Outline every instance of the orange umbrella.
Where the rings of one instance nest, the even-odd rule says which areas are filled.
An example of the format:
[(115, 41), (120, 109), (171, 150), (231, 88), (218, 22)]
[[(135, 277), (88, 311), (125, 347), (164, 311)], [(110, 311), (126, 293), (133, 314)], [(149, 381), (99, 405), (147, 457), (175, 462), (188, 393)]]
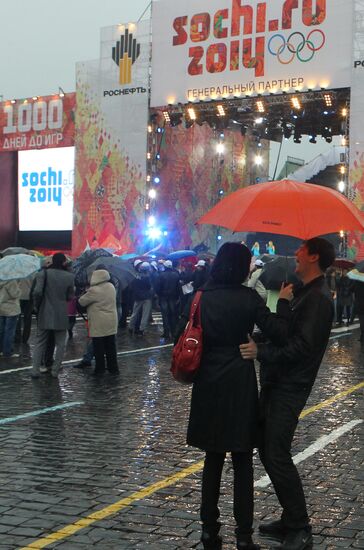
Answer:
[(332, 189), (314, 184), (302, 183), (290, 180), (282, 180), (257, 184), (240, 189), (223, 199), (208, 212), (198, 220), (198, 224), (211, 224), (227, 228), (235, 232), (260, 232), (287, 235), (303, 239), (308, 239), (315, 236), (351, 230), (364, 231), (364, 213), (357, 209), (353, 203), (340, 193)]

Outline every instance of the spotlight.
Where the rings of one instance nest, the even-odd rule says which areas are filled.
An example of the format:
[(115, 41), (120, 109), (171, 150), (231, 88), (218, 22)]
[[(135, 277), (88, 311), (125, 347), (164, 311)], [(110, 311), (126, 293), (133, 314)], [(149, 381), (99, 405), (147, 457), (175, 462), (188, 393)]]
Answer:
[(150, 189), (149, 194), (148, 192), (148, 196), (152, 199), (155, 199), (157, 195), (156, 190), (154, 189)]
[(38, 96), (33, 96), (32, 99), (33, 101), (37, 101), (38, 100)]
[(345, 117), (343, 118), (347, 117), (348, 113), (348, 110), (345, 106), (342, 110), (341, 115), (342, 113), (342, 117)]
[(187, 109), (189, 117), (191, 121), (195, 121), (197, 118), (196, 112), (194, 108), (191, 107)]
[(13, 98), (10, 102), (11, 104), (15, 104), (16, 102), (15, 98), (14, 100)]
[(158, 127), (157, 129), (157, 133), (163, 133), (164, 131), (165, 130), (161, 127)]
[(346, 188), (345, 182), (343, 181), (339, 181), (338, 186), (338, 188), (339, 192), (344, 193)]
[(160, 183), (160, 179), (157, 175), (155, 178), (154, 176), (154, 182), (155, 184), (159, 184)]
[(169, 112), (167, 111), (163, 111), (163, 115), (166, 123), (170, 123), (171, 119), (170, 118)]
[(263, 101), (262, 100), (258, 100), (257, 102), (256, 100), (256, 110), (260, 113), (264, 113), (265, 111), (265, 106)]
[(155, 226), (156, 220), (154, 216), (150, 216), (148, 219), (148, 225), (152, 227)]
[(324, 94), (324, 98), (325, 104), (327, 107), (332, 107), (333, 103), (331, 94), (326, 94), (328, 93)]
[(216, 150), (218, 154), (223, 154), (225, 150), (225, 147), (223, 143), (218, 143), (216, 147)]
[(62, 98), (66, 95), (65, 94), (64, 90), (60, 87), (59, 88), (59, 92), (58, 94), (60, 98)]
[(218, 116), (223, 117), (226, 115), (225, 110), (223, 106), (224, 105), (217, 105)]
[(156, 228), (151, 228), (147, 233), (148, 236), (152, 239), (156, 239), (159, 237), (161, 237), (162, 233), (160, 229)]
[(346, 167), (342, 165), (341, 167), (340, 165), (340, 172), (343, 176), (346, 172)]
[(150, 125), (148, 125), (148, 129), (147, 127), (148, 131), (148, 133), (152, 133), (152, 126)]
[(155, 158), (157, 159), (155, 160), (160, 160), (161, 156), (159, 153), (157, 153)]
[(256, 166), (261, 166), (263, 163), (263, 159), (261, 155), (256, 155), (254, 159), (254, 162)]
[(220, 133), (220, 139), (224, 140), (223, 139), (225, 138), (225, 134), (224, 133)]
[(218, 241), (221, 241), (222, 240), (222, 236), (220, 235), (218, 235), (217, 238)]
[(224, 195), (224, 190), (222, 189), (220, 189), (218, 193), (220, 196)]
[(259, 117), (255, 119), (255, 124), (262, 124), (264, 120), (262, 117)]
[(301, 104), (298, 98), (296, 97), (292, 97), (291, 100), (292, 107), (297, 110), (300, 110), (301, 108)]

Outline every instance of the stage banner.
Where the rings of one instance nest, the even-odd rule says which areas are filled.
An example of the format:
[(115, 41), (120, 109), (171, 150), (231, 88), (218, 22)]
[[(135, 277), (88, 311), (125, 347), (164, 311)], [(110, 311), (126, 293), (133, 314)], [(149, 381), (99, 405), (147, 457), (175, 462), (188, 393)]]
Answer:
[(8, 101), (0, 103), (0, 152), (61, 147), (74, 146), (75, 122), (75, 93), (69, 93), (62, 97), (58, 95), (29, 98), (20, 100)]
[(145, 210), (146, 169), (150, 41), (150, 21), (142, 21), (137, 24), (120, 25), (101, 29), (101, 48), (99, 61), (77, 63), (76, 163), (74, 206), (73, 253), (78, 256), (87, 246), (119, 249), (126, 252), (136, 249), (141, 238), (141, 226), (144, 222)]
[[(351, 94), (349, 115), (350, 141), (350, 168), (348, 186), (348, 196), (356, 205), (360, 209), (364, 212), (364, 147), (363, 132), (364, 110), (364, 96), (363, 92), (364, 84), (364, 35), (362, 23), (364, 15), (364, 7), (361, 0), (354, 0), (354, 22), (352, 39), (353, 45), (352, 68)], [(351, 232), (348, 236), (347, 249), (348, 257), (360, 260), (364, 259), (364, 234), (356, 232)]]
[(350, 86), (351, 74), (351, 36), (353, 3), (349, 0), (277, 0), (271, 1), (247, 0), (154, 0), (152, 14), (153, 28), (152, 83), (151, 106), (160, 106), (186, 101), (217, 99), (225, 97), (320, 88), (338, 88)]

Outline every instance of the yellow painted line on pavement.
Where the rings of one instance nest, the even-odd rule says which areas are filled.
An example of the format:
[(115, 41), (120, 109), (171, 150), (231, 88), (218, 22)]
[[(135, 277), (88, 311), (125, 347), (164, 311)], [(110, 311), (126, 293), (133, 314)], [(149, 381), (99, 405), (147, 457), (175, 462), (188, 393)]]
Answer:
[(300, 418), (303, 418), (308, 415), (321, 409), (329, 406), (335, 402), (347, 396), (364, 387), (364, 381), (360, 383), (339, 393), (332, 397), (312, 407), (306, 409), (301, 413)]
[[(175, 484), (185, 478), (200, 471), (203, 467), (203, 461), (200, 461), (162, 480), (137, 491), (113, 504), (93, 513), (46, 536), (33, 542), (27, 546), (19, 550), (29, 550), (42, 549), (49, 545), (54, 544), (97, 522), (117, 513), (133, 504), (135, 502), (143, 499), (162, 489), (166, 488)], [(316, 405), (306, 409), (301, 413), (300, 418), (304, 417), (330, 405), (364, 387), (364, 381), (347, 389)]]

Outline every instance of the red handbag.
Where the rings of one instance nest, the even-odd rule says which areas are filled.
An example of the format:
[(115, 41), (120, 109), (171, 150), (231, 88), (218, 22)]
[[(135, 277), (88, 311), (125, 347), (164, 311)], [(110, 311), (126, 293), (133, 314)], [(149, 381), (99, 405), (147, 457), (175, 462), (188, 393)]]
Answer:
[(171, 371), (174, 379), (181, 383), (188, 384), (192, 383), (200, 366), (201, 359), (203, 348), (203, 336), (201, 322), (200, 303), (202, 292), (198, 290), (194, 297), (191, 306), (189, 320), (182, 334), (173, 349)]

